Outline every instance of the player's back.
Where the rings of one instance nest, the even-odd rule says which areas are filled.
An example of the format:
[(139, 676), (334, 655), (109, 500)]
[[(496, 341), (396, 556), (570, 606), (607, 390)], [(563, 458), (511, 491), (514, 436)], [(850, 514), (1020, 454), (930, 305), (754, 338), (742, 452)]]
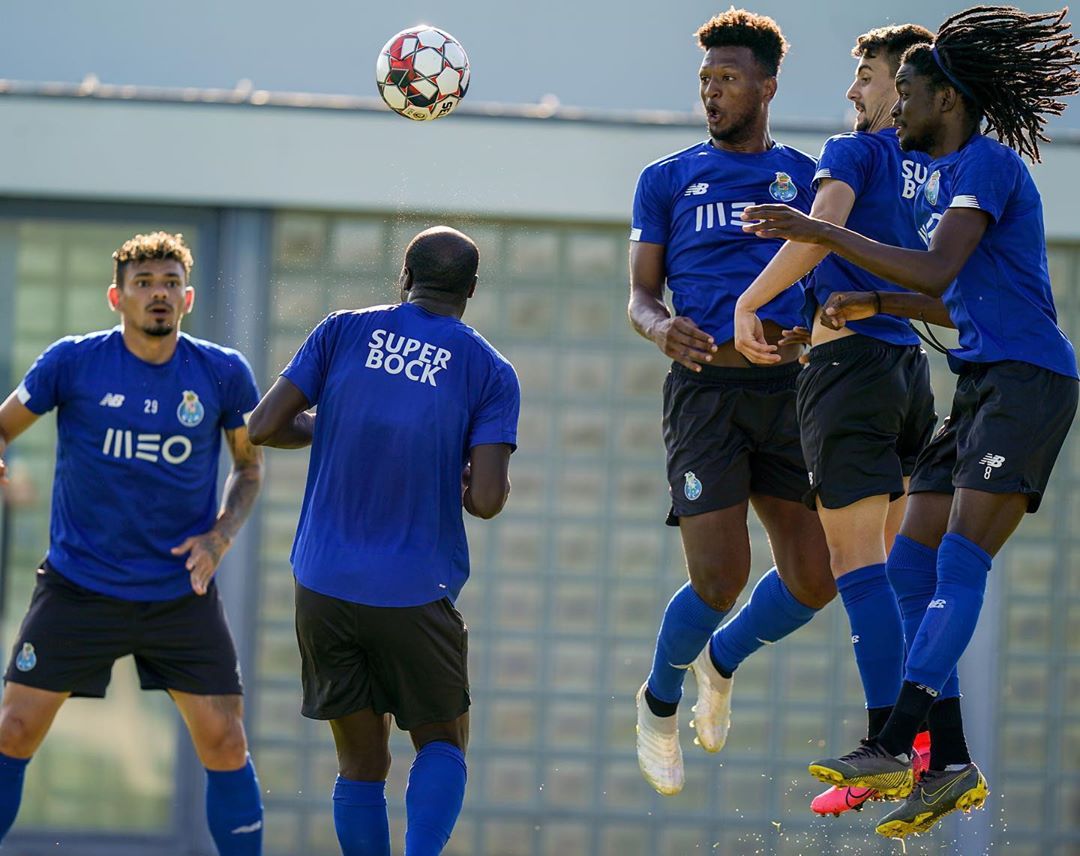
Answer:
[[(331, 314), (314, 332), (284, 373), (318, 406), (306, 492), (292, 558), (297, 579), (304, 586), (324, 594), (370, 605), (405, 606), (456, 596), (468, 574), (468, 557), (462, 516), (461, 473), (472, 445), (512, 441), (511, 420), (516, 424), (517, 382), (511, 365), (473, 329), (454, 317), (431, 313), (411, 303)], [(499, 403), (511, 388), (513, 402), (500, 409)]]

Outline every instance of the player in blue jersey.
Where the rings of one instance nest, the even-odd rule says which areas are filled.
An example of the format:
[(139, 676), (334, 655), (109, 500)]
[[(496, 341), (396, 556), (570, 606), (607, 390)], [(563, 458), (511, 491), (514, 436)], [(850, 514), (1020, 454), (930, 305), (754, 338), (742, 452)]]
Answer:
[[(728, 735), (733, 671), (752, 652), (802, 626), (835, 595), (824, 537), (816, 516), (801, 503), (807, 478), (795, 416), (795, 384), (800, 346), (782, 342), (779, 366), (753, 367), (732, 347), (734, 302), (782, 245), (756, 242), (742, 232), (740, 213), (751, 205), (772, 199), (810, 211), (815, 164), (813, 158), (774, 142), (768, 130), (769, 104), (776, 91), (779, 65), (787, 44), (773, 19), (733, 9), (706, 22), (696, 33), (705, 57), (698, 73), (710, 139), (650, 164), (640, 175), (634, 201), (630, 253), (630, 322), (674, 362), (664, 384), (663, 427), (672, 507), (667, 522), (680, 528), (689, 578), (668, 603), (658, 635), (652, 669), (637, 696), (637, 754), (644, 779), (661, 794), (678, 794), (685, 781), (676, 714), (686, 670), (694, 670), (698, 693), (694, 719), (698, 742), (708, 752), (720, 751)], [(768, 532), (775, 564), (758, 582), (746, 606), (714, 637), (748, 580), (751, 558), (746, 516), (751, 503)], [(770, 342), (781, 342), (783, 329), (798, 326), (803, 299), (797, 286), (783, 292), (761, 309)], [(664, 305), (664, 286), (671, 290), (674, 314)]]
[[(1080, 92), (1079, 56), (1064, 12), (1028, 14), (1011, 7), (975, 7), (946, 19), (931, 45), (910, 48), (895, 80), (899, 97), (893, 112), (902, 149), (926, 151), (933, 157), (922, 193), (919, 222), (929, 245), (927, 252), (886, 245), (787, 208), (769, 205), (747, 211), (748, 231), (818, 244), (871, 272), (921, 293), (926, 304), (940, 297), (959, 332), (959, 347), (948, 355), (959, 380), (949, 419), (918, 460), (909, 491), (937, 497), (908, 509), (900, 533), (936, 554), (936, 586), (908, 655), (902, 688), (881, 734), (848, 755), (815, 762), (812, 774), (831, 783), (874, 787), (910, 797), (876, 827), (880, 834), (899, 837), (927, 830), (949, 811), (981, 806), (989, 789), (977, 766), (971, 763), (960, 727), (931, 728), (932, 768), (913, 791), (908, 757), (915, 731), (943, 690), (976, 626), (991, 562), (1026, 513), (1036, 511), (1078, 405), (1077, 367), (1073, 346), (1058, 327), (1047, 265), (1041, 199), (1020, 154), (1037, 161), (1046, 116), (1065, 109), (1059, 98)], [(838, 313), (848, 322), (873, 315), (875, 309), (854, 297)], [(979, 128), (984, 119), (1003, 142), (985, 136)]]
[[(48, 553), (39, 570), (31, 604), (16, 638), (0, 703), (0, 839), (8, 831), (18, 812), (25, 769), (65, 700), (72, 696), (104, 697), (115, 659), (133, 653), (142, 688), (167, 690), (179, 709), (207, 774), (206, 805), (210, 831), (221, 856), (252, 856), (261, 852), (263, 806), (243, 727), (242, 687), (236, 651), (213, 577), (220, 561), (252, 509), (262, 480), (262, 455), (250, 444), (244, 419), (258, 403), (258, 391), (249, 364), (239, 352), (180, 333), (181, 320), (191, 309), (195, 294), (188, 281), (193, 259), (181, 236), (160, 232), (132, 237), (114, 253), (114, 278), (106, 297), (122, 321), (116, 329), (59, 339), (38, 358), (16, 390), (0, 406), (0, 482), (5, 447), (45, 413), (56, 408), (58, 437)], [(233, 461), (219, 509), (215, 500), (222, 433)]]
[[(918, 455), (930, 440), (936, 420), (928, 361), (907, 318), (881, 313), (834, 330), (821, 309), (834, 291), (884, 296), (906, 291), (813, 244), (786, 243), (735, 306), (735, 347), (753, 362), (767, 366), (780, 360), (776, 347), (765, 342), (757, 309), (815, 269), (807, 289), (808, 313), (814, 318), (808, 368), (800, 377), (796, 401), (802, 445), (811, 478), (805, 501), (817, 508), (828, 542), (833, 573), (851, 624), (851, 636), (866, 698), (869, 738), (880, 732), (900, 688), (906, 637), (911, 641), (933, 593), (937, 574), (933, 563), (917, 562), (927, 551), (902, 536), (893, 543), (904, 511), (906, 486)], [(907, 24), (882, 27), (859, 36), (852, 52), (856, 59), (855, 79), (846, 95), (856, 108), (855, 130), (827, 139), (819, 158), (811, 216), (847, 227), (880, 241), (912, 249), (923, 247), (915, 217), (916, 192), (926, 179), (929, 154), (900, 151), (890, 111), (896, 99), (894, 79), (904, 52), (915, 44), (931, 42), (933, 35), (921, 26)], [(830, 788), (811, 803), (815, 812), (833, 815), (860, 806), (875, 793), (869, 788)], [(959, 687), (954, 673), (933, 715), (959, 717)]]
[(478, 250), (470, 238), (455, 230), (438, 226), (416, 235), (405, 252), (399, 305), (332, 314), (313, 331), (250, 418), (253, 442), (287, 448), (312, 447), (306, 490), (292, 554), (296, 583), (296, 625), (302, 660), (303, 715), (331, 722), (340, 768), (333, 795), (335, 825), (344, 856), (389, 856), (391, 849), (385, 798), (391, 713), (418, 750), (407, 782), (405, 854), (415, 856), (440, 853), (450, 836), (464, 800), (469, 714), (466, 626), (453, 605), (470, 572), (462, 510), (486, 519), (500, 512), (509, 493), (508, 464), (515, 445), (521, 391), (512, 365), (461, 319), (477, 281)]

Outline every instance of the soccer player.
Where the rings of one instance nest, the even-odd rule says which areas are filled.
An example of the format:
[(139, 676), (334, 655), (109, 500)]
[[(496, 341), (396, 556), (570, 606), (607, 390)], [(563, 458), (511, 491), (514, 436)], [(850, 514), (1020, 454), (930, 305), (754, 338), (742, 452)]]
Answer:
[[(130, 238), (113, 254), (114, 274), (106, 299), (121, 319), (118, 328), (59, 339), (38, 358), (16, 390), (0, 406), (0, 452), (45, 413), (56, 408), (58, 436), (48, 551), (13, 649), (0, 708), (0, 839), (14, 822), (19, 807), (25, 768), (69, 696), (104, 697), (115, 659), (133, 654), (143, 689), (165, 689), (177, 705), (207, 773), (206, 802), (209, 830), (221, 856), (252, 856), (261, 852), (262, 812), (260, 792), (244, 733), (241, 677), (235, 648), (213, 576), (257, 498), (262, 478), (262, 454), (249, 443), (245, 421), (260, 397), (251, 369), (241, 353), (181, 333), (181, 318), (191, 311), (195, 294), (188, 280), (194, 259), (180, 236), (159, 232)], [(214, 510), (222, 432), (233, 461), (219, 509)]]
[[(806, 503), (817, 509), (828, 543), (833, 573), (850, 622), (852, 642), (866, 698), (869, 737), (877, 736), (900, 689), (906, 637), (912, 640), (934, 590), (936, 575), (933, 565), (912, 565), (909, 555), (920, 550), (902, 536), (893, 544), (903, 513), (905, 488), (918, 454), (931, 438), (936, 419), (927, 358), (908, 320), (883, 313), (831, 330), (820, 311), (832, 292), (852, 291), (877, 295), (904, 290), (813, 244), (786, 243), (735, 304), (735, 347), (752, 362), (766, 366), (780, 361), (776, 346), (766, 343), (756, 311), (817, 266), (806, 293), (815, 318), (808, 369), (801, 376), (796, 397), (803, 452), (811, 475)], [(855, 78), (846, 95), (856, 108), (854, 131), (829, 138), (818, 160), (811, 216), (853, 229), (877, 240), (913, 249), (924, 247), (915, 224), (915, 194), (928, 175), (929, 154), (900, 151), (890, 110), (896, 99), (894, 79), (904, 52), (915, 44), (931, 42), (933, 35), (920, 25), (906, 24), (877, 28), (858, 37), (852, 53), (856, 60)], [(837, 814), (860, 805), (875, 794), (868, 788), (831, 788), (813, 801), (811, 808), (820, 814)], [(959, 686), (954, 672), (934, 711), (959, 713)], [(892, 547), (898, 552), (887, 568), (886, 557)]]
[[(913, 791), (909, 755), (916, 729), (941, 693), (975, 629), (992, 560), (1026, 513), (1036, 511), (1077, 407), (1077, 367), (1073, 347), (1057, 325), (1047, 263), (1040, 196), (1020, 154), (1037, 161), (1046, 117), (1065, 109), (1059, 98), (1080, 92), (1076, 42), (1061, 12), (1028, 14), (1011, 7), (973, 7), (945, 20), (931, 44), (909, 48), (896, 78), (898, 100), (893, 112), (902, 149), (927, 151), (933, 158), (921, 195), (920, 223), (928, 242), (927, 252), (890, 246), (788, 208), (765, 206), (747, 210), (748, 230), (763, 236), (816, 243), (879, 276), (943, 301), (959, 332), (959, 348), (950, 353), (950, 365), (959, 376), (950, 418), (918, 460), (909, 491), (933, 495), (928, 502), (910, 506), (900, 531), (936, 561), (936, 586), (908, 655), (902, 687), (883, 731), (850, 754), (812, 763), (810, 773), (829, 783), (865, 786), (910, 797), (876, 827), (880, 834), (898, 837), (925, 831), (950, 811), (981, 806), (988, 792), (986, 781), (968, 755), (961, 728), (931, 728), (932, 767)], [(983, 119), (1002, 142), (981, 133)], [(847, 321), (873, 312), (865, 310), (842, 314)]]
[[(695, 34), (705, 55), (699, 70), (700, 94), (707, 118), (709, 139), (650, 164), (642, 171), (635, 193), (631, 234), (629, 315), (632, 327), (674, 361), (664, 385), (663, 426), (672, 506), (667, 522), (680, 528), (689, 579), (669, 600), (659, 632), (652, 669), (637, 696), (637, 754), (644, 779), (662, 795), (677, 794), (685, 780), (676, 713), (687, 668), (694, 669), (698, 692), (694, 721), (698, 742), (709, 753), (721, 750), (728, 734), (733, 671), (751, 652), (800, 628), (835, 595), (824, 537), (815, 514), (801, 504), (807, 477), (795, 416), (795, 385), (800, 347), (783, 337), (783, 329), (798, 326), (803, 299), (800, 288), (788, 289), (762, 308), (767, 338), (780, 346), (778, 366), (753, 367), (732, 347), (732, 316), (735, 300), (782, 245), (746, 240), (738, 214), (748, 206), (769, 198), (809, 211), (815, 163), (811, 157), (773, 141), (768, 129), (769, 105), (777, 89), (777, 74), (787, 43), (773, 19), (734, 8), (707, 21)], [(769, 535), (775, 566), (761, 578), (744, 608), (714, 637), (748, 580), (751, 556), (746, 520), (751, 503)], [(664, 303), (665, 284), (672, 292), (674, 316)]]
[(419, 233), (407, 247), (400, 279), (401, 304), (332, 314), (316, 327), (254, 412), (249, 423), (253, 442), (287, 448), (312, 447), (307, 484), (292, 556), (296, 582), (296, 629), (302, 659), (303, 715), (330, 721), (340, 767), (333, 794), (335, 829), (345, 856), (390, 856), (385, 791), (391, 713), (418, 751), (408, 777), (406, 855), (440, 854), (450, 836), (464, 800), (469, 713), (466, 627), (454, 603), (470, 572), (462, 509), (485, 520), (499, 514), (509, 493), (508, 464), (516, 443), (520, 390), (513, 366), (461, 318), (477, 283), (478, 251), (471, 238), (453, 229), (438, 227)]

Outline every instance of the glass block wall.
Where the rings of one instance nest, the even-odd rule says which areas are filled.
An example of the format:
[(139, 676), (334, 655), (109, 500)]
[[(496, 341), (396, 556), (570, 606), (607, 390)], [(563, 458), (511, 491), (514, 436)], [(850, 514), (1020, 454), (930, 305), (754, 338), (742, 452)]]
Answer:
[[(481, 283), (465, 317), (515, 363), (524, 389), (519, 450), (512, 459), (513, 494), (505, 512), (494, 521), (468, 521), (474, 572), (459, 605), (470, 626), (474, 707), (468, 795), (449, 853), (498, 856), (596, 854), (896, 853), (870, 830), (878, 809), (834, 820), (811, 817), (806, 804), (820, 788), (805, 772), (807, 760), (855, 743), (865, 725), (843, 610), (834, 604), (792, 641), (756, 654), (737, 674), (733, 734), (722, 755), (708, 756), (690, 745), (689, 703), (681, 713), (688, 786), (678, 798), (661, 799), (641, 781), (634, 752), (634, 694), (648, 670), (656, 628), (668, 596), (685, 578), (677, 532), (662, 525), (667, 503), (660, 426), (660, 387), (668, 365), (655, 347), (634, 335), (626, 324), (626, 233), (621, 226), (449, 221), (474, 236), (481, 248)], [(991, 634), (998, 676), (988, 697), (967, 699), (968, 718), (994, 715), (989, 831), (993, 844), (1014, 853), (1072, 854), (1080, 848), (1080, 544), (1070, 528), (1080, 522), (1080, 443), (1069, 444), (1041, 513), (1027, 521), (994, 568), (1003, 588), (982, 621)], [(287, 557), (304, 484), (306, 454), (272, 451), (262, 511), (257, 669), (250, 677), (254, 747), (266, 795), (268, 853), (336, 854), (329, 797), (336, 765), (329, 728), (299, 717), (299, 666), (292, 626), (292, 585)], [(281, 212), (275, 219), (271, 290), (266, 305), (270, 334), (262, 381), (268, 383), (319, 319), (332, 310), (393, 301), (402, 250), (410, 237), (433, 221)], [(1080, 335), (1076, 250), (1061, 248), (1051, 258), (1064, 327)], [(412, 747), (398, 734), (389, 791), (395, 841), (402, 841), (402, 794)], [(908, 843), (908, 853), (964, 852), (966, 823), (948, 823), (936, 834)], [(935, 364), (940, 414), (947, 413), (953, 379)], [(770, 565), (763, 533), (752, 520), (756, 570)]]

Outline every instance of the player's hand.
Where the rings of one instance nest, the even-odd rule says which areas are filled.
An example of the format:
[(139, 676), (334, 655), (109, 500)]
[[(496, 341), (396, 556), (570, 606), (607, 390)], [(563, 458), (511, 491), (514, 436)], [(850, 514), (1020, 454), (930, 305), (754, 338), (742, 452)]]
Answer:
[(877, 314), (879, 305), (879, 298), (874, 292), (834, 292), (829, 297), (824, 305), (821, 315), (821, 323), (829, 329), (838, 330), (844, 328), (847, 322), (865, 319)]
[[(782, 330), (781, 337), (778, 341), (778, 346), (782, 346), (793, 344), (808, 346), (811, 344), (811, 333), (806, 327), (799, 326), (792, 327), (794, 328)], [(809, 350), (804, 350), (800, 355), (798, 360), (801, 365), (809, 365)]]
[(694, 371), (701, 371), (701, 364), (710, 362), (713, 355), (718, 349), (713, 337), (703, 331), (689, 318), (681, 316), (665, 319), (654, 326), (650, 336), (664, 354), (675, 361)]
[(5, 486), (8, 484), (6, 465), (2, 456), (0, 456), (0, 487)]
[(740, 308), (737, 304), (734, 316), (734, 346), (746, 359), (755, 364), (762, 365), (771, 365), (780, 362), (781, 358), (776, 345), (770, 345), (765, 337), (762, 323), (756, 313)]
[(171, 549), (171, 553), (176, 556), (188, 554), (185, 566), (190, 573), (192, 590), (199, 595), (205, 595), (211, 580), (222, 558), (229, 548), (230, 542), (218, 532), (212, 530), (206, 533), (189, 537), (182, 543)]
[(742, 229), (759, 237), (767, 238), (791, 240), (803, 243), (821, 243), (825, 235), (825, 231), (829, 224), (806, 215), (790, 206), (780, 204), (751, 206), (742, 211), (741, 218), (744, 222)]

